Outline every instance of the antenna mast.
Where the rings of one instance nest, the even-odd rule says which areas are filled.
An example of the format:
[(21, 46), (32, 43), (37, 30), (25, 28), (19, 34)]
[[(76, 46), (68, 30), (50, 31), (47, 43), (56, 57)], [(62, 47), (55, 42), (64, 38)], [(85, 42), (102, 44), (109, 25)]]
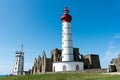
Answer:
[(21, 50), (23, 53), (23, 43), (21, 46)]

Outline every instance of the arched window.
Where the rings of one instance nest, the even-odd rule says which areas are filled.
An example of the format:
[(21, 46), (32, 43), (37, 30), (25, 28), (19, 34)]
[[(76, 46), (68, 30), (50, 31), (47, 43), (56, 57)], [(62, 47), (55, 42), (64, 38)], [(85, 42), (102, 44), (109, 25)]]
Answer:
[(63, 65), (63, 71), (66, 71), (66, 67), (67, 66)]
[(79, 70), (79, 65), (76, 65), (76, 70)]

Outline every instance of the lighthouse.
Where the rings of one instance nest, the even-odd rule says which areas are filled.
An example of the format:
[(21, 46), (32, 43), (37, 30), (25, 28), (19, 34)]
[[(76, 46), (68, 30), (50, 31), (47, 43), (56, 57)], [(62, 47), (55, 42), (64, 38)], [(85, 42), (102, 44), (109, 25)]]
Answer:
[(63, 14), (61, 18), (62, 24), (62, 58), (61, 56), (62, 60), (61, 62), (54, 62), (53, 65), (53, 70), (52, 68), (53, 72), (70, 71), (83, 70), (83, 62), (81, 61), (75, 61), (74, 58), (73, 50), (72, 37), (72, 25), (71, 27), (72, 16), (68, 13), (70, 12), (68, 8), (66, 6), (63, 11)]
[(15, 60), (12, 74), (15, 75), (23, 75), (24, 69), (24, 58), (23, 45), (22, 45), (21, 49), (22, 47), (21, 51), (18, 52), (18, 50), (15, 54)]
[(72, 17), (69, 13), (69, 9), (66, 7), (63, 12), (64, 13), (62, 17), (61, 16), (62, 26), (62, 61), (73, 61), (74, 60), (73, 56), (73, 52), (72, 39), (72, 30), (71, 23)]

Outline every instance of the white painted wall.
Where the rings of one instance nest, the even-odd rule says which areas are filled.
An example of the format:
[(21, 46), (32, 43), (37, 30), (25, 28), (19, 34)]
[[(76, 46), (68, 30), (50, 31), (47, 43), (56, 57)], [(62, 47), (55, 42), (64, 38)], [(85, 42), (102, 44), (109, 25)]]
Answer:
[[(76, 71), (76, 67), (78, 64), (79, 68), (80, 71), (84, 69), (83, 66), (83, 62), (55, 62), (57, 63), (53, 63), (53, 72), (67, 71)], [(63, 66), (66, 66), (66, 70), (63, 70)]]
[(12, 74), (15, 75), (22, 75), (22, 74), (24, 70), (24, 53), (23, 52), (21, 53), (22, 52), (17, 52), (17, 54), (15, 56), (15, 61)]
[(72, 40), (72, 34), (71, 23), (69, 22), (63, 22), (62, 25), (62, 37), (63, 35), (62, 40), (62, 61), (74, 61), (73, 53)]

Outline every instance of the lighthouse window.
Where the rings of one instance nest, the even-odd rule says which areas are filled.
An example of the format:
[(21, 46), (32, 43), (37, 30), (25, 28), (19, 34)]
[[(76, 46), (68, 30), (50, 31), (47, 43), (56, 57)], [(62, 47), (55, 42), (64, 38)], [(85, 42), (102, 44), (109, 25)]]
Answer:
[(22, 69), (23, 71), (23, 66)]
[(18, 57), (17, 56), (16, 61), (18, 61)]
[(15, 67), (15, 71), (17, 68), (18, 67)]

